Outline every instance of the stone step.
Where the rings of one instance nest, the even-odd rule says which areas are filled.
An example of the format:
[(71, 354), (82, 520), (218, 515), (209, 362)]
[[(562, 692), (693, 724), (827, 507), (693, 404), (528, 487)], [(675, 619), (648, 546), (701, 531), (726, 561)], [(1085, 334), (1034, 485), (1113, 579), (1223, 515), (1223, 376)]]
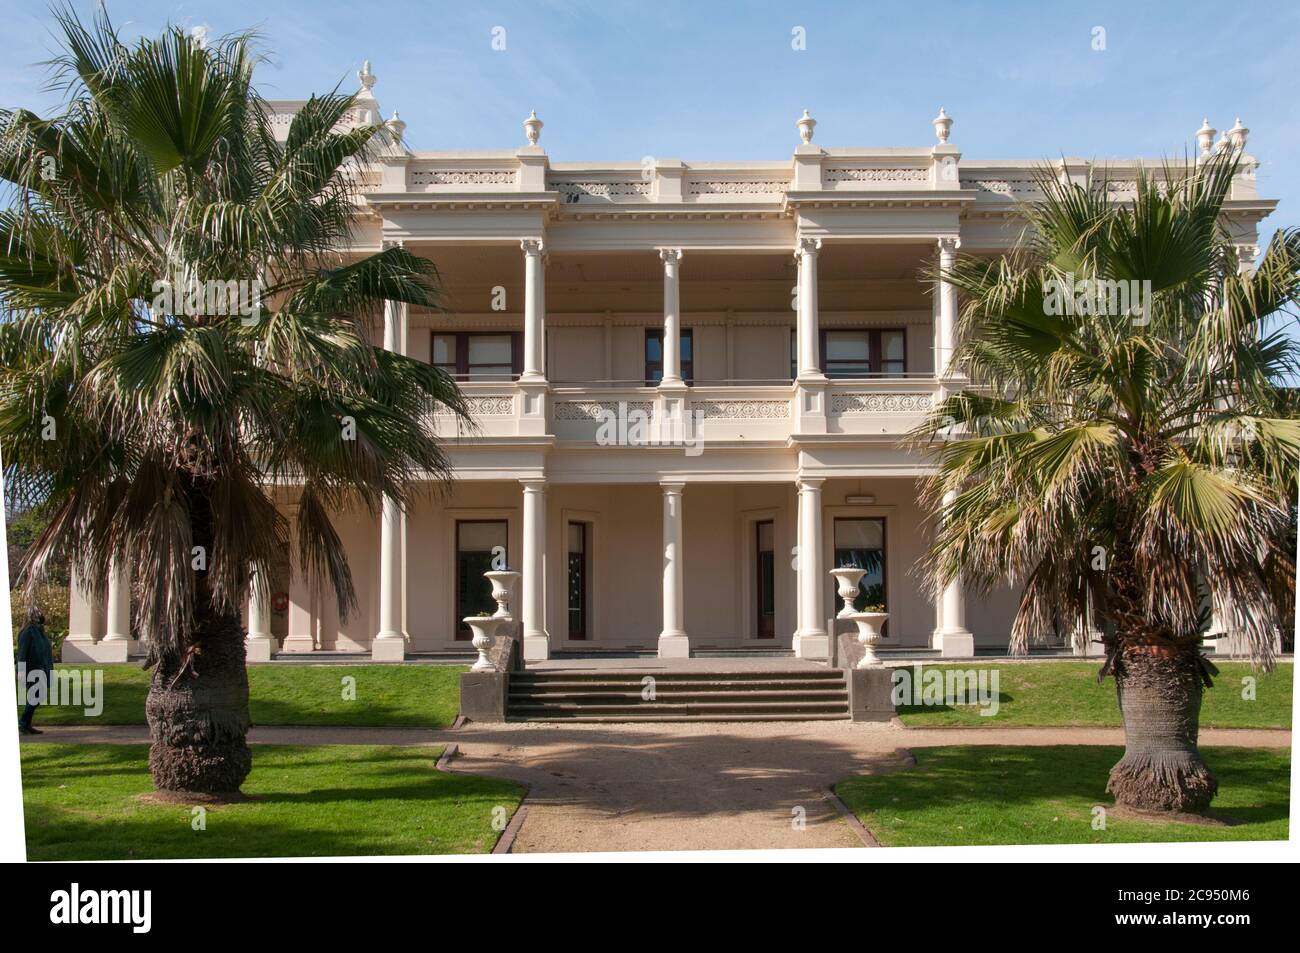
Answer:
[(510, 715), (510, 720), (520, 722), (550, 722), (601, 723), (610, 724), (625, 723), (701, 723), (758, 722), (785, 722), (831, 720), (850, 720), (847, 710), (841, 713), (789, 713), (769, 714), (747, 713), (669, 714), (638, 715), (634, 714), (622, 714), (600, 715), (583, 712), (575, 714)]
[(634, 704), (532, 703), (511, 703), (510, 714), (527, 715), (603, 714), (656, 715), (733, 714), (777, 714), (781, 713), (802, 714), (848, 714), (846, 702), (812, 702), (793, 700), (787, 701), (743, 702), (734, 701), (718, 702), (643, 702)]
[[(842, 680), (737, 682), (720, 680), (707, 682), (654, 682), (655, 693), (678, 692), (777, 692), (795, 691), (800, 692), (847, 691), (847, 684)], [(542, 694), (572, 692), (600, 693), (604, 692), (641, 694), (646, 686), (638, 681), (609, 681), (595, 682), (573, 681), (534, 683), (518, 683), (513, 678), (509, 681), (511, 695), (525, 693)]]
[(599, 682), (640, 683), (649, 676), (659, 684), (713, 682), (843, 682), (845, 677), (841, 670), (726, 672), (610, 672), (598, 671), (523, 672), (512, 673), (510, 679), (512, 684), (542, 684), (558, 682)]
[[(819, 691), (723, 691), (711, 692), (689, 691), (657, 691), (654, 700), (668, 702), (717, 701), (758, 702), (773, 701), (848, 702), (848, 689)], [(509, 695), (510, 703), (546, 703), (559, 702), (625, 704), (634, 706), (650, 702), (638, 692), (608, 691), (599, 692), (575, 691), (535, 693), (512, 690)]]

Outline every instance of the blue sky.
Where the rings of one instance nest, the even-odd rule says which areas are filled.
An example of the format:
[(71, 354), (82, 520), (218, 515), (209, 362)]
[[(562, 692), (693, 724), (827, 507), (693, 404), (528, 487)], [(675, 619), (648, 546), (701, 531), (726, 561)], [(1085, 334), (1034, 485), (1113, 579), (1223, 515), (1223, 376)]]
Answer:
[[(797, 142), (794, 120), (806, 106), (818, 121), (816, 142), (826, 146), (932, 144), (930, 120), (942, 104), (956, 120), (951, 139), (970, 158), (1182, 156), (1204, 114), (1222, 131), (1239, 115), (1251, 131), (1249, 151), (1261, 160), (1260, 192), (1283, 202), (1264, 229), (1300, 223), (1300, 174), (1290, 157), (1300, 154), (1294, 63), (1300, 56), (1300, 3), (1290, 2), (976, 2), (599, 2), (351, 2), (286, 0), (108, 1), (109, 12), (124, 32), (154, 32), (166, 22), (207, 26), (216, 34), (255, 26), (271, 59), (261, 72), (262, 92), (271, 98), (296, 98), (343, 81), (350, 90), (361, 61), (368, 56), (379, 79), (375, 91), (386, 113), (400, 109), (413, 148), (505, 148), (522, 144), (521, 121), (532, 107), (546, 123), (541, 141), (553, 160), (671, 158), (688, 160), (785, 158)], [(0, 0), (7, 47), (0, 71), (0, 103), (41, 108), (51, 103), (40, 64), (52, 51), (51, 19), (40, 0)], [(506, 50), (492, 49), (493, 27), (505, 27)], [(806, 50), (792, 50), (793, 28), (805, 28)], [(1094, 28), (1105, 29), (1105, 50), (1094, 50)]]

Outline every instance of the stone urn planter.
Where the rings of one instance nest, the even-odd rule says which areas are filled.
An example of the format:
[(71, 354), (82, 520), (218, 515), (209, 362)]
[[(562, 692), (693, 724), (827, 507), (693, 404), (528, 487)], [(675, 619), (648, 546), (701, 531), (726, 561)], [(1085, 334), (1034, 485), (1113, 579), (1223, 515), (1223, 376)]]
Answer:
[(462, 619), (472, 630), (472, 644), (479, 654), (479, 658), (471, 667), (471, 672), (488, 672), (497, 670), (487, 654), (492, 645), (499, 626), (506, 620), (493, 616), (473, 616)]
[(881, 639), (880, 629), (888, 618), (888, 612), (854, 612), (847, 616), (858, 627), (858, 640), (863, 648), (863, 655), (856, 665), (859, 669), (879, 667), (883, 664), (875, 653), (875, 646)]
[(829, 571), (837, 580), (837, 592), (844, 605), (837, 614), (837, 618), (847, 619), (855, 615), (854, 600), (858, 597), (860, 582), (865, 573), (865, 569), (854, 567), (840, 567)]
[(509, 604), (511, 600), (515, 585), (520, 577), (520, 572), (511, 570), (496, 570), (483, 573), (485, 578), (490, 582), (492, 587), (491, 596), (496, 603), (498, 607), (493, 614), (493, 618), (513, 622), (513, 617)]

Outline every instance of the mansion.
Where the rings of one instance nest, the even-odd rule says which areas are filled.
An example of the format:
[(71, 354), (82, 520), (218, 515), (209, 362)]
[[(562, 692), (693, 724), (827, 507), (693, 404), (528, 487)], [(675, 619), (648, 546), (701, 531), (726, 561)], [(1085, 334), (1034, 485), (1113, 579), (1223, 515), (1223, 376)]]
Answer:
[[(470, 632), (461, 619), (494, 609), (483, 571), (508, 567), (523, 574), (512, 602), (527, 662), (570, 653), (642, 653), (674, 658), (717, 652), (829, 657), (839, 601), (829, 569), (848, 564), (866, 569), (857, 603), (888, 612), (880, 649), (957, 658), (1007, 646), (1017, 592), (965, 592), (959, 579), (938, 595), (922, 588), (918, 567), (935, 528), (917, 493), (935, 458), (907, 440), (932, 406), (967, 383), (951, 363), (957, 323), (956, 289), (924, 278), (957, 252), (996, 256), (1013, 247), (1025, 224), (1017, 203), (1035, 198), (1037, 169), (1122, 196), (1135, 190), (1138, 168), (1160, 174), (1161, 161), (1006, 161), (966, 158), (950, 139), (953, 121), (943, 111), (917, 130), (934, 143), (915, 147), (824, 146), (807, 111), (791, 123), (792, 156), (774, 161), (687, 162), (661, 157), (638, 162), (551, 162), (536, 114), (525, 120), (520, 148), (492, 151), (413, 151), (390, 144), (359, 174), (353, 253), (361, 256), (397, 242), (437, 266), (446, 309), (428, 312), (389, 303), (383, 318), (382, 346), (439, 366), (459, 382), (475, 427), (462, 429), (451, 414), (434, 418), (454, 468), (454, 484), (415, 495), (409, 508), (338, 514), (361, 608), (342, 620), (334, 597), (294, 570), (287, 550), (268, 599), (248, 607), (248, 660), (292, 653), (355, 653), (382, 661), (468, 651)], [(74, 585), (65, 660), (123, 661), (132, 652), (130, 579), (111, 579), (104, 603), (92, 605)], [(1256, 195), (1254, 159), (1244, 156), (1225, 220), (1246, 269), (1255, 260), (1258, 224), (1277, 204)], [(379, 122), (373, 75), (366, 63), (353, 122)], [(283, 137), (300, 102), (274, 101), (272, 122)], [(1247, 132), (1238, 122), (1218, 147), (1245, 149)], [(296, 504), (292, 485), (275, 490), (287, 514)], [(1072, 633), (1043, 633), (1049, 643), (1068, 651)], [(1204, 125), (1197, 137), (1207, 156), (1217, 133)], [(399, 138), (404, 125), (395, 112), (387, 124)]]

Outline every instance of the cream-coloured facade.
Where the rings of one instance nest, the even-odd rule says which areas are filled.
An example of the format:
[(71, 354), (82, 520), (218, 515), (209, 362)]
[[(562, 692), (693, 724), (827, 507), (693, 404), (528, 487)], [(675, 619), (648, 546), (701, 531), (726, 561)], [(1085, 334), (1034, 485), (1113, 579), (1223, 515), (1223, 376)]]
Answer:
[[(849, 560), (868, 567), (863, 600), (884, 605), (890, 616), (881, 646), (959, 657), (1007, 643), (1016, 593), (976, 597), (956, 582), (936, 599), (922, 590), (916, 570), (933, 527), (917, 501), (917, 484), (932, 463), (903, 440), (933, 404), (966, 383), (950, 362), (957, 314), (954, 289), (928, 285), (919, 274), (957, 251), (996, 255), (1009, 249), (1023, 225), (1015, 203), (1034, 197), (1034, 162), (968, 160), (949, 139), (952, 121), (942, 113), (933, 122), (935, 145), (911, 148), (833, 148), (816, 143), (807, 113), (792, 127), (793, 156), (773, 162), (552, 162), (540, 144), (541, 122), (530, 116), (521, 149), (415, 153), (393, 145), (360, 173), (355, 253), (399, 243), (436, 264), (446, 292), (446, 311), (424, 313), (391, 303), (384, 312), (383, 345), (458, 373), (477, 430), (459, 434), (451, 417), (435, 418), (456, 470), (450, 493), (421, 495), (405, 512), (339, 514), (361, 610), (342, 621), (331, 598), (284, 565), (277, 571), (274, 600), (249, 606), (249, 659), (268, 659), (274, 653), (353, 652), (384, 660), (470, 648), (457, 619), (486, 606), (482, 569), (505, 562), (523, 574), (514, 603), (529, 661), (566, 651), (645, 651), (671, 657), (716, 650), (792, 651), (802, 658), (826, 658), (837, 601), (828, 569)], [(132, 649), (128, 581), (117, 578), (104, 605), (90, 606), (75, 587), (65, 659), (120, 660)], [(1258, 222), (1276, 205), (1255, 193), (1255, 160), (1244, 159), (1226, 217), (1247, 268), (1254, 257)], [(1095, 164), (1067, 157), (1050, 163), (1053, 174), (1123, 194), (1133, 192), (1139, 161)], [(367, 63), (354, 122), (379, 121)], [(1246, 146), (1240, 123), (1216, 145), (1207, 123), (1197, 135), (1202, 151)], [(272, 119), (283, 134), (298, 103), (277, 101)], [(293, 487), (278, 496), (292, 510)]]

